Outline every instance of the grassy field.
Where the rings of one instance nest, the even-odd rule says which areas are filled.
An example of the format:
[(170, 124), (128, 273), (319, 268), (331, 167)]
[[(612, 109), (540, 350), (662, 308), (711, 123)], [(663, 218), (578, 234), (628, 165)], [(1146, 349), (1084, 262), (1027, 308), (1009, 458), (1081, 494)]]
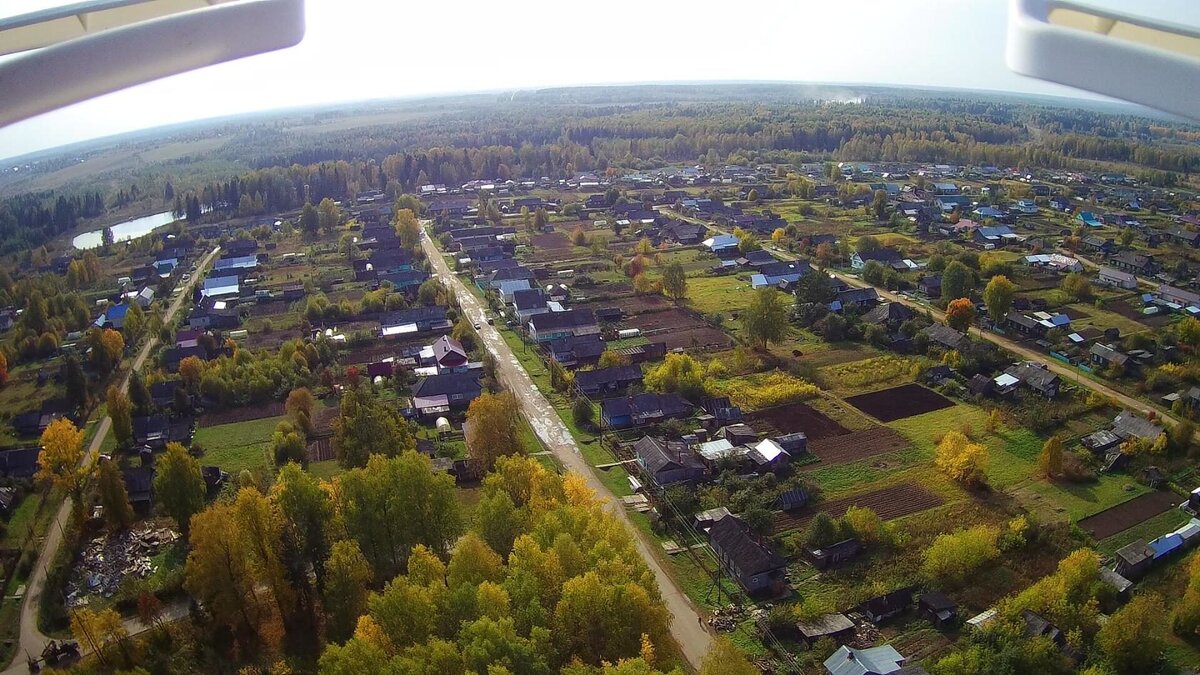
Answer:
[(205, 453), (201, 460), (202, 464), (215, 464), (235, 476), (244, 469), (253, 469), (267, 466), (267, 444), (279, 421), (283, 420), (282, 416), (201, 428), (196, 431), (194, 442), (202, 447)]
[(692, 308), (706, 314), (729, 314), (747, 306), (754, 292), (749, 282), (732, 275), (730, 276), (706, 276), (688, 277), (687, 300)]

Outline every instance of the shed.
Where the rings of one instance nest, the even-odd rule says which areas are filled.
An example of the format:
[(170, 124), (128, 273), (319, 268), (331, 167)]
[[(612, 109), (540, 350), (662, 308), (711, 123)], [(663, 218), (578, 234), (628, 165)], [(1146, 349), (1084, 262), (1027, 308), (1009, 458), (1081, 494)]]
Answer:
[(844, 643), (854, 636), (855, 626), (853, 622), (842, 613), (833, 613), (824, 615), (809, 622), (800, 622), (796, 624), (801, 640), (811, 647), (818, 640), (827, 638), (839, 643)]

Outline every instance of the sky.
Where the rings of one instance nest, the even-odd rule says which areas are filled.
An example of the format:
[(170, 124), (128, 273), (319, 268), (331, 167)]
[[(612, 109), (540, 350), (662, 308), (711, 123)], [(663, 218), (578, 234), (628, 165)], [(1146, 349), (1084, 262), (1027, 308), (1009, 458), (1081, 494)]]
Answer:
[[(0, 129), (0, 159), (79, 141), (173, 123), (285, 107), (369, 99), (400, 98), (475, 91), (516, 90), (557, 86), (651, 82), (760, 80), (930, 86), (1072, 96), (1088, 94), (1013, 74), (1004, 63), (1007, 4), (1004, 0), (721, 0), (606, 0), (596, 3), (554, 0), (400, 2), (395, 0), (306, 0), (307, 35), (297, 47), (193, 71), (97, 98)], [(21, 14), (62, 0), (3, 0), (0, 16)], [(1117, 7), (1134, 5), (1136, 0), (1093, 0)], [(1196, 0), (1158, 0), (1182, 8)]]

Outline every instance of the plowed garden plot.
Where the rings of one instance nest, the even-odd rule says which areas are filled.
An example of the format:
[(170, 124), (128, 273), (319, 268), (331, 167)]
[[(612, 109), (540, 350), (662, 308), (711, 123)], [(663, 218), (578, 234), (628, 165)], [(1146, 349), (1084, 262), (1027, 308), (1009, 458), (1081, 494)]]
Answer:
[(561, 232), (552, 232), (535, 235), (531, 238), (535, 251), (568, 250), (574, 248), (567, 235)]
[(765, 409), (747, 415), (748, 424), (757, 431), (766, 435), (780, 435), (797, 432), (804, 432), (810, 443), (824, 439), (849, 434), (849, 430), (836, 421), (804, 403), (792, 404)]
[(824, 438), (809, 444), (809, 451), (820, 460), (821, 464), (811, 465), (813, 468), (846, 463), (878, 455), (905, 449), (911, 445), (906, 438), (891, 428), (882, 426), (847, 434)]
[(1164, 491), (1155, 491), (1140, 496), (1078, 521), (1078, 526), (1098, 541), (1133, 527), (1150, 518), (1173, 508), (1180, 501), (1177, 495)]
[(732, 345), (732, 341), (726, 333), (710, 326), (702, 320), (678, 309), (667, 310), (638, 314), (627, 319), (625, 323), (641, 330), (643, 335), (652, 341), (664, 341), (668, 349), (682, 348), (723, 349)]
[(1145, 315), (1126, 301), (1118, 301), (1109, 303), (1104, 307), (1123, 317), (1151, 327), (1159, 327), (1165, 325), (1170, 322), (1170, 318), (1168, 314)]
[(284, 403), (276, 401), (254, 406), (246, 406), (217, 412), (207, 413), (198, 418), (198, 427), (207, 427), (280, 416), (284, 413)]
[(626, 316), (630, 316), (648, 312), (654, 312), (671, 308), (671, 301), (660, 295), (645, 295), (590, 303), (578, 307), (596, 310), (612, 307), (619, 308)]
[(826, 513), (835, 518), (841, 518), (851, 506), (865, 507), (873, 510), (884, 520), (891, 520), (932, 508), (943, 504), (942, 498), (915, 483), (910, 482), (851, 497), (820, 503), (818, 509), (794, 513), (779, 513), (775, 514), (774, 532), (778, 533), (795, 529), (803, 529), (818, 511)]
[(933, 391), (916, 384), (909, 384), (901, 386), (846, 398), (846, 402), (881, 421), (888, 422), (951, 407), (953, 402)]

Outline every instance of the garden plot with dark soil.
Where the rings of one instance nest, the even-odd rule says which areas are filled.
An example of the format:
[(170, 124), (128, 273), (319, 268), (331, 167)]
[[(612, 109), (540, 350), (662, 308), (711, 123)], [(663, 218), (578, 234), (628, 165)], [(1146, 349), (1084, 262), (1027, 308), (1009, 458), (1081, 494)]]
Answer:
[(845, 498), (819, 503), (817, 508), (791, 513), (782, 512), (775, 514), (774, 533), (805, 528), (817, 512), (824, 512), (836, 519), (841, 517), (853, 506), (873, 509), (884, 521), (895, 519), (942, 505), (944, 501), (941, 497), (914, 482), (909, 482)]
[(850, 430), (831, 418), (804, 403), (795, 403), (756, 411), (746, 416), (747, 423), (758, 432), (767, 435), (781, 435), (798, 432), (805, 433), (810, 444), (820, 440), (850, 434)]
[(901, 386), (846, 398), (846, 402), (885, 423), (950, 407), (954, 405), (952, 401), (929, 389), (917, 384), (909, 384)]
[(911, 442), (898, 432), (888, 427), (881, 426), (873, 428), (825, 438), (810, 442), (808, 448), (811, 454), (821, 462), (805, 468), (815, 469), (825, 466), (842, 464), (879, 455), (902, 450), (910, 446)]
[(640, 330), (642, 335), (653, 342), (664, 341), (668, 349), (724, 349), (732, 346), (732, 340), (726, 333), (709, 325), (702, 320), (681, 310), (672, 308), (667, 310), (638, 314), (627, 319), (624, 323)]
[(1098, 541), (1135, 526), (1148, 519), (1175, 507), (1181, 498), (1173, 493), (1165, 491), (1154, 491), (1135, 498), (1078, 521), (1078, 526)]

